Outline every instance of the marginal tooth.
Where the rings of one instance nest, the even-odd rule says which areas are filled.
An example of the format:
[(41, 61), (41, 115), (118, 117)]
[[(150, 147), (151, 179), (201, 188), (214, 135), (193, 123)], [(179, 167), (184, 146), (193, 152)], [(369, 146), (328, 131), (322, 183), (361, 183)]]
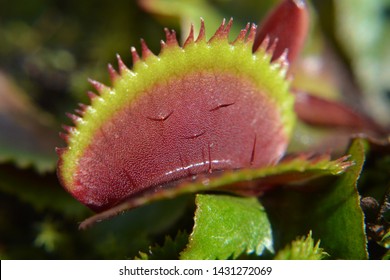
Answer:
[(166, 37), (166, 43), (167, 45), (172, 47), (175, 46), (179, 46), (179, 44), (177, 40), (176, 33), (174, 30), (169, 31), (169, 29), (168, 28), (164, 28), (165, 33)]
[(279, 72), (282, 77), (286, 77), (288, 72), (290, 63), (289, 62), (289, 49), (286, 48), (279, 57), (275, 58), (276, 57), (272, 57), (271, 63), (272, 62), (278, 65), (279, 69), (280, 69)]
[(270, 43), (267, 49), (266, 48), (267, 53), (268, 53), (272, 56), (272, 60), (270, 61), (274, 61), (275, 60), (274, 55), (274, 53), (276, 49), (279, 39), (277, 38), (276, 38), (271, 42)]
[(276, 57), (275, 62), (279, 63), (282, 67), (286, 67), (287, 65), (287, 68), (289, 64), (288, 60), (288, 56), (289, 50), (287, 49), (285, 49), (281, 55), (277, 58)]
[(88, 79), (89, 83), (94, 87), (99, 94), (101, 94), (101, 95), (106, 93), (110, 91), (110, 88), (107, 86), (97, 81), (92, 79)]
[(351, 156), (350, 155), (346, 155), (334, 161), (340, 166), (340, 167), (343, 171), (344, 170), (354, 165), (355, 164), (354, 161), (350, 160), (349, 160)]
[(125, 73), (130, 71), (128, 67), (126, 65), (121, 58), (119, 54), (116, 55), (117, 59), (118, 65), (120, 75), (124, 75)]
[(231, 28), (233, 24), (233, 19), (232, 16), (229, 20), (229, 21), (226, 26), (225, 31), (226, 35), (228, 36), (230, 32)]
[(69, 142), (69, 135), (65, 133), (61, 132), (60, 131), (59, 135), (68, 145)]
[(76, 125), (80, 122), (82, 118), (74, 114), (70, 113), (66, 113), (66, 116), (71, 119), (74, 124)]
[(130, 50), (131, 52), (133, 63), (133, 65), (137, 64), (140, 60), (140, 58), (135, 48), (133, 47), (132, 46)]
[(226, 22), (225, 17), (222, 21), (221, 25), (219, 26), (217, 30), (214, 34), (210, 39), (209, 42), (211, 42), (215, 40), (216, 39), (221, 39), (225, 37), (225, 24)]
[(205, 24), (203, 18), (201, 18), (201, 24), (198, 37), (197, 36), (196, 43), (203, 41), (205, 41), (206, 37), (205, 32)]
[(110, 77), (112, 83), (116, 83), (114, 82), (119, 78), (119, 74), (117, 72), (111, 64), (108, 64), (108, 70)]
[(250, 25), (249, 33), (245, 41), (248, 44), (253, 45), (256, 35), (257, 27), (257, 25), (252, 23), (251, 27)]
[(85, 112), (83, 110), (79, 109), (75, 109), (76, 114), (77, 114), (82, 117), (83, 117)]
[(160, 45), (161, 51), (160, 49), (161, 54), (167, 47), (167, 44), (162, 40), (160, 41)]
[(91, 91), (89, 91), (88, 90), (87, 95), (90, 99), (92, 101), (100, 96), (98, 96), (98, 95)]
[(78, 105), (83, 112), (85, 113), (86, 109), (87, 111), (89, 106), (82, 103), (78, 103)]
[(67, 133), (69, 134), (73, 133), (76, 128), (72, 126), (64, 125), (62, 125), (63, 130)]
[(149, 57), (155, 56), (153, 52), (149, 49), (144, 39), (139, 40), (141, 41), (141, 48), (142, 56), (143, 60), (147, 59)]
[(194, 43), (194, 27), (192, 23), (191, 22), (190, 32), (183, 46), (184, 49), (185, 47)]
[(267, 51), (267, 50), (269, 47), (270, 43), (270, 39), (269, 35), (266, 35), (266, 36), (259, 46), (256, 50), (254, 50), (255, 52), (260, 49), (264, 50), (262, 51)]
[(246, 35), (248, 32), (250, 26), (250, 22), (249, 24), (248, 22), (245, 28), (246, 29), (241, 29), (241, 30), (237, 37), (232, 43), (233, 45), (245, 42), (245, 39)]
[(226, 25), (226, 21), (224, 18), (220, 26), (213, 36), (210, 40), (210, 42), (216, 39), (221, 39), (228, 40), (228, 38), (232, 24), (233, 24), (233, 20), (232, 17)]
[(60, 156), (68, 149), (66, 148), (62, 148), (57, 147), (55, 148), (55, 152), (56, 152), (58, 156)]

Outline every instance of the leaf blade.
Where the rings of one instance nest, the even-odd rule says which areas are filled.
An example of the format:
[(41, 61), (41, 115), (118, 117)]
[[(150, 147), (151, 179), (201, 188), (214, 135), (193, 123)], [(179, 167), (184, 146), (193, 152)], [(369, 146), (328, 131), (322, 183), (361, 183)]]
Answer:
[(246, 198), (223, 195), (197, 195), (196, 202), (197, 206), (194, 229), (190, 237), (189, 243), (186, 249), (181, 253), (181, 259), (217, 259), (238, 258), (242, 253), (251, 254), (253, 252), (260, 256), (266, 249), (273, 252), (271, 227), (264, 209), (260, 203), (254, 198)]
[(352, 143), (348, 152), (355, 164), (336, 180), (324, 181), (312, 181), (297, 189), (288, 189), (278, 190), (262, 198), (262, 202), (273, 222), (273, 229), (275, 233), (275, 239), (276, 247), (280, 248), (291, 242), (296, 236), (303, 235), (312, 230), (314, 239), (320, 239), (322, 247), (329, 254), (332, 259), (368, 259), (367, 246), (365, 231), (364, 216), (360, 204), (360, 198), (356, 185), (365, 160), (366, 140), (362, 139), (356, 139)]

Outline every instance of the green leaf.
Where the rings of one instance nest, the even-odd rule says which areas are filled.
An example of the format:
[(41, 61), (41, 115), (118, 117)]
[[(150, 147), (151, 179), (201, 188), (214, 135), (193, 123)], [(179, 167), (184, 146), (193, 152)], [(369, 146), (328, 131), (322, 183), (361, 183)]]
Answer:
[(327, 217), (319, 223), (315, 232), (319, 234), (324, 245), (326, 243), (326, 249), (332, 257), (347, 259), (368, 259), (367, 246), (367, 241), (365, 233), (364, 215), (360, 206), (360, 197), (357, 188), (357, 183), (364, 164), (367, 145), (366, 141), (362, 139), (356, 139), (352, 144), (348, 152), (352, 156), (351, 158), (355, 163), (335, 184), (322, 203), (321, 207), (317, 209), (321, 212), (326, 211)]
[(223, 195), (197, 195), (196, 200), (197, 209), (195, 215), (195, 223), (193, 231), (190, 237), (188, 247), (181, 253), (181, 259), (220, 259), (237, 258), (243, 253), (249, 254), (253, 253), (260, 255), (267, 249), (273, 252), (272, 241), (272, 234), (270, 224), (266, 213), (263, 207), (256, 198), (246, 198)]
[(322, 246), (331, 258), (340, 259), (368, 259), (367, 246), (365, 231), (364, 216), (360, 204), (360, 199), (356, 184), (365, 161), (366, 141), (362, 139), (357, 139), (352, 142), (348, 152), (351, 156), (350, 160), (354, 161), (355, 164), (351, 167), (340, 177), (336, 180), (319, 180), (310, 182), (305, 186), (295, 189), (287, 189), (279, 190), (262, 198), (262, 201), (273, 224), (273, 229), (277, 245), (282, 247), (289, 243), (296, 236), (302, 235), (312, 229), (314, 238), (321, 239)]
[(329, 255), (320, 247), (319, 248), (320, 242), (319, 240), (315, 245), (312, 236), (311, 231), (306, 237), (302, 237), (297, 239), (285, 248), (277, 253), (274, 259), (283, 260), (320, 260), (324, 258)]

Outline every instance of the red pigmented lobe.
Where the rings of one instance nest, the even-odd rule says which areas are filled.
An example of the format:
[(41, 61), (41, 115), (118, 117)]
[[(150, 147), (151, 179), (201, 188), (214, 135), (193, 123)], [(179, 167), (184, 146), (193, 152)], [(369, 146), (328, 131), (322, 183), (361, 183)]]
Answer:
[(272, 60), (279, 58), (283, 53), (287, 51), (287, 61), (291, 63), (295, 60), (302, 48), (309, 28), (309, 13), (304, 0), (285, 0), (273, 10), (260, 26), (257, 33), (253, 46), (253, 51), (257, 50), (266, 39), (269, 40), (268, 50), (273, 49), (273, 56)]
[(173, 79), (167, 83), (156, 85), (119, 111), (99, 129), (78, 163), (72, 194), (95, 211), (102, 211), (146, 190), (157, 189), (162, 186), (183, 179), (193, 179), (195, 175), (221, 170), (263, 166), (273, 164), (279, 160), (286, 148), (287, 139), (284, 133), (277, 108), (269, 99), (245, 78), (226, 73), (203, 72), (188, 74), (179, 79)]

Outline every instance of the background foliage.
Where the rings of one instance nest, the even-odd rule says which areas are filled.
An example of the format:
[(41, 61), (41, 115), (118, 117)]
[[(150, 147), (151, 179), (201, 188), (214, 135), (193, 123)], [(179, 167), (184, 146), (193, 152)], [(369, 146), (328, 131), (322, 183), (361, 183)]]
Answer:
[[(390, 148), (358, 139), (350, 146), (350, 132), (311, 127), (302, 123), (298, 124), (289, 152), (332, 150), (335, 156), (346, 153), (348, 147), (355, 165), (342, 176), (320, 178), (298, 187), (281, 188), (265, 195), (259, 200), (249, 198), (246, 214), (258, 222), (259, 232), (239, 230), (246, 222), (229, 214), (232, 220), (219, 225), (233, 227), (242, 222), (236, 229), (248, 243), (232, 241), (236, 248), (213, 256), (195, 244), (211, 231), (192, 232), (194, 221), (202, 224), (213, 223), (213, 215), (199, 216), (204, 205), (220, 208), (221, 202), (205, 195), (184, 195), (174, 199), (154, 203), (101, 223), (86, 231), (78, 231), (77, 224), (92, 213), (63, 190), (58, 181), (55, 172), (57, 157), (53, 148), (64, 146), (58, 135), (62, 123), (69, 123), (64, 112), (72, 112), (78, 102), (88, 103), (85, 92), (89, 90), (88, 77), (108, 83), (107, 63), (115, 64), (115, 54), (119, 53), (127, 64), (131, 65), (129, 48), (140, 46), (139, 38), (143, 37), (156, 54), (159, 50), (159, 42), (164, 36), (163, 27), (175, 28), (183, 39), (190, 22), (199, 23), (199, 16), (204, 18), (210, 35), (215, 31), (223, 17), (235, 19), (233, 38), (247, 22), (258, 22), (277, 1), (189, 0), (110, 1), (63, 1), (47, 0), (27, 1), (16, 0), (0, 2), (0, 259), (64, 259), (183, 258), (295, 258), (340, 258), (345, 259), (390, 258), (389, 215), (390, 161)], [(296, 68), (294, 85), (327, 98), (340, 100), (367, 113), (384, 125), (390, 125), (390, 0), (340, 0), (328, 1), (314, 0), (309, 2), (312, 16), (311, 30), (304, 53)], [(232, 204), (243, 205), (239, 198), (221, 196), (223, 206), (226, 198)], [(360, 197), (368, 197), (363, 205), (364, 217), (360, 204)]]

